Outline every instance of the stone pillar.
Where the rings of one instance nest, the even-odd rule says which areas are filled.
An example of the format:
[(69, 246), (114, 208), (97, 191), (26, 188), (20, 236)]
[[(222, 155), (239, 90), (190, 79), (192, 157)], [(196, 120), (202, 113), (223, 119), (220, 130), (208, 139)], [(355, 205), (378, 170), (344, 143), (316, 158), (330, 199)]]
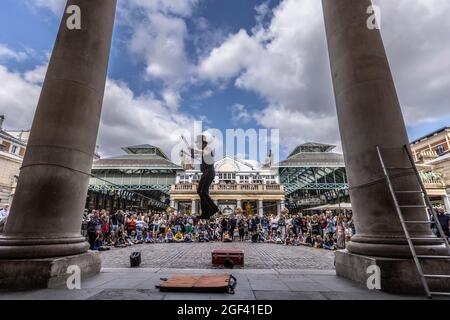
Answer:
[(94, 155), (102, 105), (115, 15), (116, 1), (69, 0), (66, 7), (76, 5), (81, 9), (81, 30), (69, 29), (66, 22), (72, 16), (72, 12), (63, 16), (36, 111), (16, 193), (4, 234), (0, 236), (0, 259), (21, 259), (59, 257), (77, 255), (87, 252), (89, 247), (80, 233), (80, 225), (88, 187), (89, 176)]
[[(410, 257), (410, 251), (403, 232), (376, 153), (376, 146), (387, 148), (384, 152), (387, 164), (394, 167), (407, 167), (411, 165), (401, 147), (409, 144), (407, 133), (386, 54), (379, 29), (370, 30), (367, 26), (368, 15), (367, 10), (372, 4), (370, 0), (323, 0), (323, 6), (331, 67), (340, 130), (357, 233), (348, 245), (348, 250), (354, 253), (386, 257)], [(431, 239), (417, 242), (420, 251), (429, 251), (441, 242), (434, 240), (429, 227), (425, 225), (411, 226), (412, 236)], [(417, 180), (412, 171), (393, 179), (394, 188), (398, 190), (419, 190)], [(426, 220), (426, 214), (423, 209), (412, 209), (405, 212), (411, 220)], [(419, 195), (405, 195), (399, 202), (412, 204), (420, 202)]]
[(281, 201), (277, 201), (277, 216), (280, 216), (281, 214)]
[(242, 210), (242, 200), (241, 199), (237, 199), (237, 208), (241, 208)]
[(196, 201), (197, 203), (196, 199), (192, 199), (191, 210), (191, 214), (193, 215), (197, 213), (196, 206)]
[[(383, 174), (376, 150), (378, 144), (382, 149), (389, 167), (409, 167), (410, 163), (402, 147), (409, 144), (407, 133), (382, 39), (379, 29), (370, 30), (366, 25), (370, 15), (366, 12), (372, 4), (370, 0), (323, 0), (323, 7), (331, 68), (340, 131), (350, 189), (350, 194), (357, 233), (347, 245), (348, 251), (336, 253), (336, 269), (338, 274), (363, 282), (368, 278), (364, 263), (372, 264), (373, 257), (404, 258), (412, 257)], [(442, 242), (434, 237), (428, 225), (409, 225), (409, 230), (412, 237), (426, 238), (415, 242), (418, 254), (446, 254)], [(384, 272), (382, 287), (387, 290), (394, 288), (406, 287), (412, 272), (416, 272), (412, 259), (411, 268), (407, 270), (399, 264), (390, 265), (391, 270), (382, 270)], [(413, 171), (399, 170), (393, 181), (394, 190), (419, 190), (419, 185)], [(403, 211), (408, 220), (427, 220), (427, 215), (423, 208), (414, 208)], [(421, 204), (420, 194), (404, 194), (398, 198), (401, 204)], [(387, 277), (387, 271), (392, 275)]]
[(258, 201), (258, 213), (260, 217), (263, 217), (264, 213), (264, 210), (263, 205), (264, 207), (263, 201), (264, 200), (260, 199)]

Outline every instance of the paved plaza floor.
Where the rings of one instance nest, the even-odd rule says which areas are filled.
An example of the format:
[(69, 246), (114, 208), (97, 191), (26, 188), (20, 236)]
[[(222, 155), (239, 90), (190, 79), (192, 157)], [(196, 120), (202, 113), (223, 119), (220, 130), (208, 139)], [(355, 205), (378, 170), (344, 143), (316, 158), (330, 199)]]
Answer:
[(327, 270), (334, 269), (334, 253), (330, 251), (301, 246), (289, 246), (264, 243), (234, 242), (230, 243), (216, 242), (210, 243), (183, 243), (161, 244), (145, 244), (102, 252), (102, 266), (106, 268), (129, 267), (129, 256), (134, 251), (140, 251), (142, 254), (142, 262), (141, 266), (144, 268), (180, 268), (203, 269), (211, 268), (211, 251), (214, 249), (224, 249), (243, 250), (245, 255), (245, 269), (314, 269)]
[[(271, 244), (234, 243), (209, 243), (157, 244), (139, 245), (122, 249), (114, 249), (102, 253), (103, 267), (101, 274), (81, 280), (81, 290), (69, 290), (65, 287), (24, 292), (0, 292), (0, 299), (5, 300), (13, 299), (38, 300), (42, 299), (109, 300), (276, 300), (360, 300), (425, 299), (425, 296), (414, 296), (396, 295), (368, 290), (365, 286), (336, 276), (333, 264), (334, 260), (334, 252), (306, 247), (294, 247)], [(232, 273), (237, 279), (236, 294), (176, 293), (163, 293), (154, 287), (161, 282), (160, 278), (183, 274), (195, 275)], [(211, 267), (211, 250), (216, 248), (241, 249), (245, 251), (246, 267), (229, 270)], [(134, 251), (142, 251), (142, 264), (140, 268), (129, 268), (129, 254)]]

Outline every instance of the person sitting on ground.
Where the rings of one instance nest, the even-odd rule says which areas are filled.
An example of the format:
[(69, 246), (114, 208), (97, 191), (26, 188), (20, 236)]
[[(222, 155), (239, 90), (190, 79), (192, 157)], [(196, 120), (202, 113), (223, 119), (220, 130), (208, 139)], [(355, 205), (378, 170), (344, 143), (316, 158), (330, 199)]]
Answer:
[(153, 232), (151, 232), (151, 231), (147, 233), (147, 237), (145, 239), (145, 243), (154, 243), (154, 239)]
[(165, 238), (164, 237), (163, 233), (158, 233), (158, 235), (155, 239), (155, 243), (163, 243)]
[(228, 231), (226, 231), (223, 235), (223, 242), (232, 242), (232, 240), (230, 236)]
[(311, 246), (313, 245), (312, 237), (310, 233), (308, 233), (305, 237), (304, 243), (306, 244), (304, 245)]
[(116, 233), (115, 231), (111, 231), (108, 239), (107, 244), (109, 246), (114, 246), (116, 241)]
[(125, 235), (123, 231), (119, 231), (119, 235), (116, 240), (114, 246), (117, 248), (122, 248), (127, 247), (127, 243), (125, 237)]
[(184, 236), (184, 240), (182, 241), (187, 242), (190, 243), (188, 242), (193, 242), (192, 237), (190, 233), (186, 233)]
[(172, 243), (174, 241), (174, 237), (173, 233), (171, 229), (169, 229), (165, 236), (165, 242), (168, 243)]
[(317, 236), (313, 236), (313, 247), (316, 248), (322, 248), (323, 243), (322, 239), (320, 235), (315, 235)]
[(179, 231), (175, 234), (174, 239), (174, 241), (177, 242), (182, 242), (184, 238), (183, 233), (180, 231)]
[(325, 234), (324, 238), (323, 245), (322, 247), (327, 250), (335, 250), (336, 248), (335, 244), (332, 238), (329, 234)]
[(94, 250), (102, 251), (106, 251), (111, 249), (105, 246), (104, 245), (104, 237), (102, 233), (100, 233), (97, 238), (94, 244)]

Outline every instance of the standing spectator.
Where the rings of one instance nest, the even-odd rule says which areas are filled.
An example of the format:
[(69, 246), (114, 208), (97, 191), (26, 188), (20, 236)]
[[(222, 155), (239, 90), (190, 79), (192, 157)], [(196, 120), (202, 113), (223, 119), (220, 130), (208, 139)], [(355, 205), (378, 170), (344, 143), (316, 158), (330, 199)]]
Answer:
[(88, 223), (87, 228), (88, 240), (90, 245), (90, 249), (93, 250), (95, 249), (95, 245), (97, 240), (97, 238), (101, 232), (101, 226), (102, 228), (101, 222), (99, 216), (99, 212), (95, 209), (91, 218)]
[[(437, 209), (437, 217), (440, 224), (443, 230), (444, 234), (448, 237), (450, 236), (449, 229), (450, 231), (450, 215), (445, 213), (443, 209)], [(439, 236), (440, 236), (438, 229), (436, 233), (438, 237)]]
[(111, 231), (117, 233), (119, 229), (119, 223), (118, 212), (117, 212), (110, 214)]
[(238, 223), (239, 237), (241, 242), (244, 241), (245, 237), (245, 222), (243, 218), (241, 218)]
[(136, 220), (134, 215), (132, 215), (127, 219), (126, 226), (128, 236), (131, 236), (134, 231), (135, 233), (136, 227)]
[(335, 233), (336, 239), (336, 245), (338, 249), (345, 249), (345, 229), (342, 216), (338, 216), (336, 222), (336, 235)]

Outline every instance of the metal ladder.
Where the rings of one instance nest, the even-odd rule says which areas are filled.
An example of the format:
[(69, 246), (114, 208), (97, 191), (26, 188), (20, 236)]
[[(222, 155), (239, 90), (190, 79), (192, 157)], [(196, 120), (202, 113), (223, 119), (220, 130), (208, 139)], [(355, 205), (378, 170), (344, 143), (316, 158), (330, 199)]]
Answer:
[[(433, 295), (438, 296), (450, 296), (450, 292), (436, 292), (430, 291), (427, 279), (450, 279), (450, 275), (428, 274), (424, 274), (421, 262), (424, 259), (433, 259), (450, 260), (450, 248), (448, 240), (443, 231), (442, 227), (427, 195), (425, 188), (408, 147), (405, 145), (402, 149), (406, 151), (411, 167), (399, 168), (387, 166), (383, 158), (380, 146), (376, 147), (378, 156), (393, 200), (404, 232), (422, 283), (426, 293), (427, 297), (431, 299)], [(411, 237), (407, 226), (411, 224), (427, 224), (431, 225), (435, 224), (440, 236), (436, 239), (441, 239), (444, 243), (448, 252), (448, 256), (428, 255), (417, 255), (416, 252), (413, 241), (416, 240), (426, 240), (431, 238), (417, 238)], [(413, 170), (420, 186), (420, 190), (394, 190), (391, 179), (390, 170)], [(423, 221), (409, 221), (404, 219), (402, 211), (402, 208), (422, 208), (426, 210), (428, 217), (433, 217), (429, 220)], [(423, 205), (400, 205), (396, 194), (421, 194), (423, 202)]]

